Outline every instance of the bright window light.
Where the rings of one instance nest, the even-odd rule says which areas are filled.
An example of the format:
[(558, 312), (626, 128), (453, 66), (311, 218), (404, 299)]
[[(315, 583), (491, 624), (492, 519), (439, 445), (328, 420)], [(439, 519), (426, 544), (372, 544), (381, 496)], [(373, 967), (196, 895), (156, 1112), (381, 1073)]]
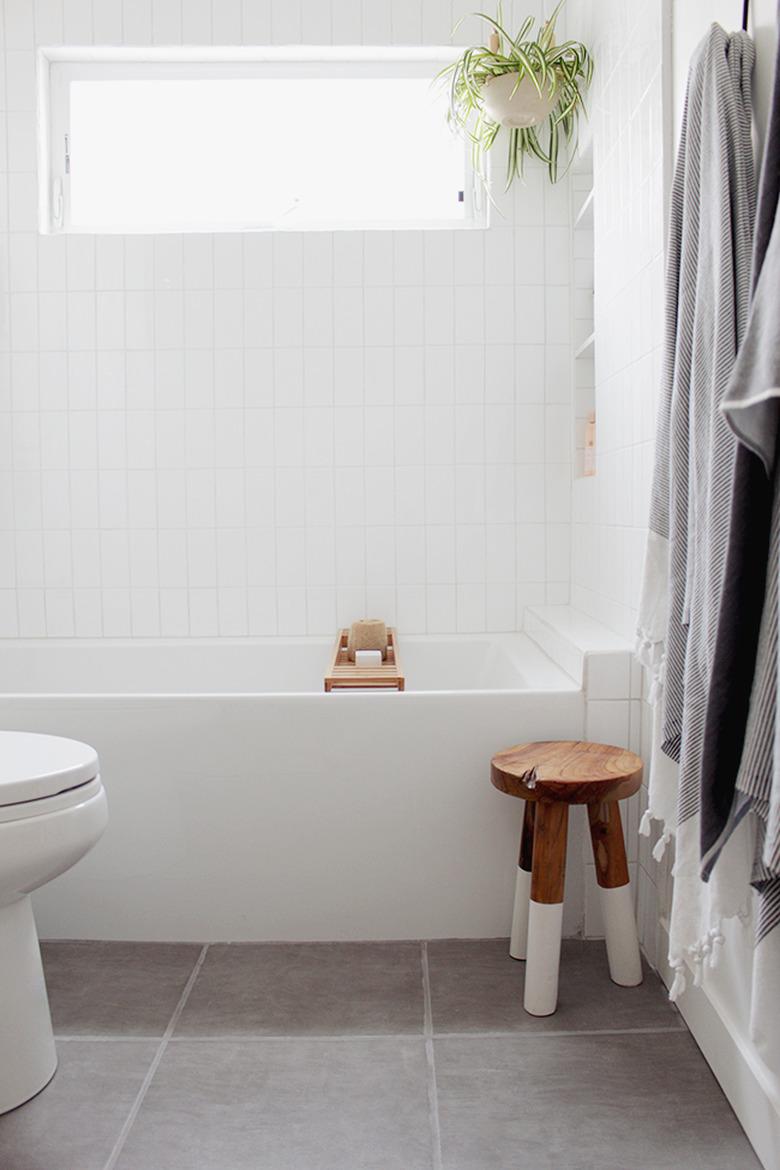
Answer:
[(352, 76), (342, 60), (338, 69), (294, 62), (288, 74), (278, 60), (269, 65), (225, 62), (203, 64), (51, 63), (50, 122), (51, 202), (46, 230), (102, 233), (448, 227), (481, 226), (475, 183), (464, 144), (446, 125), (446, 95), (431, 81), (441, 63), (414, 63), (412, 70), (397, 62), (361, 63)]

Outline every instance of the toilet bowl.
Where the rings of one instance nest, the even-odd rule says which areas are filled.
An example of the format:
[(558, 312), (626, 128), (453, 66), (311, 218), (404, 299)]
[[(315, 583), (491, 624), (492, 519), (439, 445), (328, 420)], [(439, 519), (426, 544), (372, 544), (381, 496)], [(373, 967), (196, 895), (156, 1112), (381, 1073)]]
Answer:
[(56, 1070), (56, 1056), (47, 995), (30, 894), (80, 860), (99, 839), (107, 824), (107, 803), (99, 772), (98, 756), (92, 747), (66, 738), (28, 733), (0, 732), (0, 1115), (30, 1099), (46, 1085)]

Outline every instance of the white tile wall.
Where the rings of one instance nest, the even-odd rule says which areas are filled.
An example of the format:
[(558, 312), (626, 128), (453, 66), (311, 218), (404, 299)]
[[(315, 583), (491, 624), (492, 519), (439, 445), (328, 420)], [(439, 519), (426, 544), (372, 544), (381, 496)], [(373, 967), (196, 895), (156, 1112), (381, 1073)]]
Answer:
[[(595, 391), (597, 434), (597, 475), (573, 481), (572, 604), (633, 642), (641, 580), (653, 458), (655, 405), (662, 353), (665, 167), (669, 142), (666, 99), (665, 22), (668, 15), (664, 0), (627, 4), (614, 0), (602, 0), (582, 7), (583, 32), (592, 38), (597, 64), (591, 106), (594, 166), (595, 314)], [(647, 804), (644, 790), (626, 804), (624, 822), (630, 867), (638, 902), (640, 937), (650, 959), (656, 961), (659, 911), (667, 904), (670, 860), (660, 866), (653, 860), (647, 839), (638, 837), (638, 822)], [(626, 744), (649, 760), (651, 739), (650, 710), (643, 700), (641, 673), (634, 668), (630, 677), (630, 701), (597, 700), (587, 702), (588, 737)], [(591, 883), (586, 888), (586, 933), (600, 932), (600, 921)]]
[[(1, 31), (4, 68), (0, 104), (0, 636), (162, 636), (326, 633), (370, 610), (411, 631), (513, 629), (525, 603), (568, 601), (570, 535), (568, 191), (548, 187), (537, 169), (503, 206), (487, 233), (428, 232), (131, 237), (42, 237), (36, 233), (34, 153), (34, 50), (37, 43), (447, 42), (454, 20), (474, 7), (470, 0), (182, 0), (3, 0)], [(512, 20), (541, 5), (519, 2), (504, 9)], [(479, 25), (465, 24), (455, 40), (473, 40)]]
[(617, 0), (601, 0), (593, 6), (592, 38), (597, 62), (591, 106), (593, 128), (595, 249), (595, 387), (597, 430), (597, 476), (575, 480), (573, 498), (572, 603), (624, 635), (633, 639), (649, 503), (656, 392), (660, 375), (663, 303), (664, 197), (664, 122), (662, 0), (644, 4), (625, 4)]

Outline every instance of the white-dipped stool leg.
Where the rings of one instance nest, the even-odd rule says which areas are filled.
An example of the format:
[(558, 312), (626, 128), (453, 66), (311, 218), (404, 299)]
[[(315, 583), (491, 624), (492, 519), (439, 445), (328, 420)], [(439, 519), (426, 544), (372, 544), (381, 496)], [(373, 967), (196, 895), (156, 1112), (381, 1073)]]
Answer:
[(600, 887), (600, 899), (605, 930), (607, 953), (610, 976), (616, 984), (629, 987), (639, 985), (643, 978), (641, 959), (620, 815), (617, 800), (587, 806), (597, 879)]
[(600, 887), (601, 906), (605, 930), (607, 955), (611, 979), (620, 986), (632, 987), (641, 984), (643, 975), (633, 903), (630, 884), (617, 887)]
[(568, 815), (568, 805), (562, 802), (538, 801), (535, 807), (531, 893), (529, 908), (527, 952), (524, 997), (524, 1008), (532, 1016), (546, 1016), (555, 1012), (557, 1006), (562, 924)]
[(526, 800), (521, 836), (509, 950), (510, 957), (522, 961), (526, 959), (527, 951), (529, 904), (531, 893), (531, 878), (535, 813), (535, 804)]
[(517, 871), (511, 933), (509, 951), (510, 956), (517, 960), (526, 960), (529, 917), (529, 904), (531, 889), (531, 872), (518, 866)]
[(531, 900), (529, 908), (528, 937), (528, 955), (526, 965), (524, 996), (524, 1009), (530, 1014), (536, 1016), (547, 1016), (553, 1014), (557, 1008), (563, 904), (544, 904)]

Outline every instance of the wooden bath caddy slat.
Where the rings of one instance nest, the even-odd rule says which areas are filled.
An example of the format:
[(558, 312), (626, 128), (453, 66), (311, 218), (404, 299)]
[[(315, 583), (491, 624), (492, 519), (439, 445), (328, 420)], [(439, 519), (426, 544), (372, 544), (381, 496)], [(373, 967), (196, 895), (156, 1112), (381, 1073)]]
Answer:
[(388, 646), (386, 659), (379, 665), (359, 666), (349, 660), (348, 648), (349, 629), (342, 629), (338, 634), (329, 670), (324, 677), (324, 688), (326, 692), (344, 689), (367, 688), (381, 688), (401, 691), (405, 690), (405, 681), (398, 655), (395, 631), (392, 627), (388, 629)]

